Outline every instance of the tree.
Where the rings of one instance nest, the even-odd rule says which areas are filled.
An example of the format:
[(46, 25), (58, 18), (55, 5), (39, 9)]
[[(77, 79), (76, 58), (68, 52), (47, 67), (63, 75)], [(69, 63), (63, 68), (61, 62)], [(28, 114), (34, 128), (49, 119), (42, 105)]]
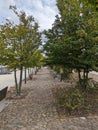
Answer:
[[(96, 34), (96, 33), (98, 30), (98, 19), (96, 11), (94, 7), (94, 6), (91, 5), (84, 1), (70, 0), (71, 1), (65, 0), (61, 0), (63, 1), (57, 0), (57, 4), (59, 11), (60, 15), (55, 17), (57, 18), (56, 19), (53, 25), (52, 29), (48, 30), (48, 32), (45, 32), (47, 39), (48, 39), (44, 48), (45, 48), (48, 57), (47, 60), (46, 60), (48, 64), (52, 64), (64, 66), (64, 67), (72, 70), (75, 69), (78, 71), (79, 77), (79, 84), (82, 80), (83, 82), (82, 87), (86, 88), (87, 87), (88, 79), (88, 75), (89, 71), (94, 70), (95, 70), (96, 66), (96, 63), (98, 60), (96, 56), (96, 55), (98, 51), (98, 41), (97, 43), (95, 39), (97, 39)], [(81, 71), (83, 74), (82, 78), (81, 76)]]
[[(3, 52), (0, 54), (3, 55), (2, 61), (4, 61), (3, 64), (7, 65), (9, 68), (14, 70), (15, 81), (16, 87), (16, 94), (19, 95), (21, 94), (22, 78), (23, 68), (31, 67), (33, 63), (31, 61), (32, 56), (34, 53), (38, 48), (41, 43), (40, 36), (41, 38), (41, 36), (38, 30), (38, 24), (37, 24), (32, 16), (29, 16), (27, 17), (24, 11), (18, 13), (16, 7), (14, 6), (10, 6), (10, 9), (12, 9), (18, 17), (20, 23), (17, 25), (12, 24), (8, 19), (5, 25), (2, 25), (1, 32), (3, 41), (3, 45), (2, 48), (4, 45)], [(16, 71), (18, 68), (20, 71), (20, 80), (18, 85)]]

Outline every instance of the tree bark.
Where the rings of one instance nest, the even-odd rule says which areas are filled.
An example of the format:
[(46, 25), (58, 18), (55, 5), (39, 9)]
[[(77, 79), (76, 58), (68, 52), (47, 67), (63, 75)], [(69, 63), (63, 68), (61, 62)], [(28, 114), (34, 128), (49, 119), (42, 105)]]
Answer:
[(24, 79), (25, 85), (26, 83), (27, 79), (26, 81), (27, 71), (25, 67), (24, 77), (26, 78)]
[(16, 91), (16, 95), (18, 95), (18, 87), (17, 78), (16, 71), (16, 67), (14, 70), (14, 75), (15, 83)]
[(19, 95), (21, 95), (21, 91), (22, 81), (22, 76), (23, 70), (23, 66), (21, 64), (20, 71), (20, 75), (19, 88)]
[(78, 76), (79, 82), (81, 79), (81, 72), (82, 71), (78, 70)]

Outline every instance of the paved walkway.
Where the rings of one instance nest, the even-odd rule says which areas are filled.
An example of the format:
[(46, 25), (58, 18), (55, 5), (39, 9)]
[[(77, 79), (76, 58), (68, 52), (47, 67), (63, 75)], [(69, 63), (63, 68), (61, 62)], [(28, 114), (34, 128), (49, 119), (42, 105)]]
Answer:
[(23, 90), (25, 90), (25, 93), (29, 93), (28, 94), (25, 98), (21, 99), (14, 99), (10, 101), (13, 102), (0, 113), (0, 130), (98, 130), (98, 117), (96, 116), (83, 117), (73, 118), (72, 117), (68, 118), (68, 117), (61, 119), (58, 115), (56, 111), (56, 110), (52, 93), (51, 89), (54, 87), (64, 86), (65, 84), (53, 79), (50, 74), (49, 70), (46, 68), (42, 68), (34, 78), (33, 81), (27, 81), (29, 82), (25, 85), (23, 85)]

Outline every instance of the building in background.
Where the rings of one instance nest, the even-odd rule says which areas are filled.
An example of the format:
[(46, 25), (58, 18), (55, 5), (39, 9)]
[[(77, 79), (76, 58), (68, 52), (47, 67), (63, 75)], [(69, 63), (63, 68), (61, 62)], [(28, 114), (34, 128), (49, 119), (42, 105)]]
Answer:
[(4, 66), (0, 65), (0, 74), (9, 74), (10, 72), (11, 71), (7, 69), (7, 66)]

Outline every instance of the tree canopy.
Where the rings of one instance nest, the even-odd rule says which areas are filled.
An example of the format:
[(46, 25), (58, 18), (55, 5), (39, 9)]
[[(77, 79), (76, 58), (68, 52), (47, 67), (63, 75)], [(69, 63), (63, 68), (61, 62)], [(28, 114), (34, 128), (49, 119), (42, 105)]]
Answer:
[[(7, 65), (9, 69), (10, 69), (14, 70), (15, 74), (15, 79), (17, 94), (19, 94), (20, 96), (21, 90), (22, 80), (22, 76), (23, 68), (26, 68), (33, 67), (35, 63), (33, 63), (32, 57), (35, 57), (32, 55), (35, 55), (35, 50), (36, 52), (41, 44), (41, 34), (38, 29), (39, 29), (38, 23), (35, 20), (33, 16), (26, 16), (26, 13), (24, 11), (18, 12), (16, 7), (14, 6), (10, 6), (10, 9), (14, 11), (14, 12), (17, 16), (19, 19), (19, 24), (13, 24), (11, 21), (7, 20), (6, 19), (6, 23), (1, 26), (0, 31), (0, 35), (1, 43), (0, 41), (1, 46), (0, 53), (0, 59), (1, 59), (0, 63), (4, 65)], [(16, 70), (19, 69), (20, 71), (20, 81), (18, 86), (16, 75)]]
[(82, 72), (84, 72), (84, 79), (88, 79), (88, 75), (89, 71), (93, 70), (97, 70), (98, 66), (98, 20), (98, 14), (96, 11), (95, 7), (90, 3), (86, 1), (82, 0), (81, 1), (75, 0), (69, 0), (71, 1), (65, 0), (57, 0), (57, 4), (59, 11), (59, 15), (57, 15), (54, 23), (52, 27), (52, 29), (50, 29), (47, 31), (45, 31), (45, 34), (47, 38), (47, 41), (44, 47), (46, 54), (47, 58), (46, 59), (47, 64), (50, 65), (54, 65), (58, 66), (58, 65), (62, 66), (66, 68), (73, 69), (71, 70), (75, 69), (77, 70), (79, 74), (79, 78), (81, 79), (80, 74)]

